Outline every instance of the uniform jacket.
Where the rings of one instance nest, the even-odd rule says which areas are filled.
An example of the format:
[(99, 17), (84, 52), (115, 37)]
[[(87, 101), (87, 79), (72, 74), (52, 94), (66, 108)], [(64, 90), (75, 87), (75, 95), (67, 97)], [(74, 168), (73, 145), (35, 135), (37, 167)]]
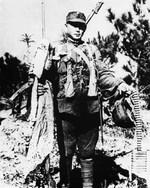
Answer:
[[(100, 52), (94, 45), (88, 44), (81, 41), (77, 43), (70, 39), (66, 42), (61, 42), (54, 46), (50, 52), (49, 56), (43, 75), (41, 79), (45, 78), (51, 81), (53, 88), (54, 97), (57, 101), (59, 113), (66, 113), (75, 115), (79, 116), (83, 114), (94, 113), (98, 112), (100, 107), (98, 96), (101, 92), (105, 97), (110, 97), (116, 91), (117, 87), (122, 81), (115, 78), (115, 77), (112, 71), (106, 69), (104, 65), (101, 60)], [(96, 78), (96, 85), (97, 95), (92, 96), (88, 96), (90, 73), (87, 65), (84, 60), (79, 54), (74, 51), (75, 47), (79, 49), (86, 55), (86, 57), (94, 63)], [(70, 63), (71, 67), (72, 72), (71, 72), (73, 83), (74, 94), (70, 97), (66, 97), (65, 92), (65, 86), (67, 79), (67, 73), (68, 69), (67, 68)]]

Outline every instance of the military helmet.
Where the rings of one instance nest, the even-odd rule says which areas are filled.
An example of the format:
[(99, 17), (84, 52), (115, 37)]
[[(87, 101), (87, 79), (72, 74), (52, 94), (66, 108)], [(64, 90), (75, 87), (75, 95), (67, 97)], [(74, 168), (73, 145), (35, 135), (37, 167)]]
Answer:
[(68, 13), (66, 17), (66, 23), (71, 22), (77, 22), (82, 23), (86, 25), (86, 15), (85, 17), (84, 13), (76, 11), (72, 11)]

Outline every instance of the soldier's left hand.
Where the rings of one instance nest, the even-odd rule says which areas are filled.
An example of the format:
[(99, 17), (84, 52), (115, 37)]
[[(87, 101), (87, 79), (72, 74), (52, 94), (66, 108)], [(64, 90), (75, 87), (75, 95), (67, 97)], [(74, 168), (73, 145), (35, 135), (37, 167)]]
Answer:
[(40, 96), (45, 94), (45, 93), (48, 89), (46, 86), (40, 83), (38, 83), (37, 92), (39, 97)]

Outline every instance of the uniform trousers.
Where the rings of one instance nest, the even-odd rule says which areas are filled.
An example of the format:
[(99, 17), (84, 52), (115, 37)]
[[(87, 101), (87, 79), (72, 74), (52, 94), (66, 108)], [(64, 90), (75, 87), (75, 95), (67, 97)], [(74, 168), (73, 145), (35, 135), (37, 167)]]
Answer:
[(93, 157), (97, 141), (98, 141), (98, 134), (99, 130), (98, 128), (100, 124), (100, 120), (99, 113), (89, 114), (83, 114), (80, 116), (75, 116), (70, 114), (62, 113), (60, 115), (62, 122), (62, 126), (64, 139), (65, 155), (66, 157), (73, 156), (76, 149), (77, 148), (78, 149), (79, 157), (82, 159), (86, 159), (91, 158)]

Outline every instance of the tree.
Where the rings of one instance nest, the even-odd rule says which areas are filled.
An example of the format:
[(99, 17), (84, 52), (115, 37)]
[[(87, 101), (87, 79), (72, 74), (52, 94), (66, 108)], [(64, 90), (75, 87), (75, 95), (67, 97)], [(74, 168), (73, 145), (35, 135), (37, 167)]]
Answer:
[(146, 94), (147, 99), (149, 102), (149, 108), (150, 106), (150, 51), (150, 24), (149, 22), (150, 10), (147, 4), (147, 0), (135, 0), (132, 5), (132, 10), (124, 13), (118, 18), (112, 10), (113, 9), (108, 9), (108, 14), (107, 18), (110, 23), (113, 24), (115, 31), (111, 34), (106, 37), (102, 37), (99, 32), (97, 38), (94, 38), (91, 42), (97, 45), (102, 55), (102, 60), (109, 66), (119, 61), (117, 57), (118, 52), (130, 58), (130, 60), (136, 62), (138, 67), (137, 76), (138, 83), (136, 80), (140, 92)]
[(121, 50), (128, 56), (134, 60), (138, 63), (138, 69), (139, 87), (141, 88), (146, 87), (149, 83), (150, 85), (150, 62), (149, 64), (150, 58), (150, 25), (148, 20), (148, 16), (150, 16), (149, 12), (150, 12), (146, 3), (148, 1), (144, 0), (135, 0), (132, 7), (133, 7), (133, 11), (131, 12), (124, 13), (118, 18), (117, 19), (115, 15), (110, 8), (108, 11), (108, 20), (113, 24), (116, 31), (116, 33), (119, 37), (119, 47), (117, 47)]
[(23, 83), (27, 82), (28, 78), (27, 67), (23, 64), (21, 62), (18, 58), (12, 56), (10, 53), (6, 52), (3, 57), (0, 57), (0, 97), (2, 96), (7, 98), (11, 96)]
[(25, 33), (23, 34), (22, 35), (23, 39), (22, 37), (21, 41), (26, 43), (28, 48), (32, 45), (29, 45), (34, 42), (36, 42), (30, 38), (33, 36), (26, 33)]
[(23, 58), (24, 61), (27, 66), (30, 67), (30, 62), (31, 64), (30, 59), (30, 52), (31, 54), (30, 50), (31, 44), (32, 43), (36, 41), (32, 40), (32, 35), (30, 35), (26, 33), (24, 33), (23, 35), (22, 33), (22, 37), (21, 41), (26, 43), (27, 47), (26, 53), (25, 54)]
[(106, 37), (105, 38), (100, 35), (100, 32), (98, 32), (97, 38), (94, 38), (91, 42), (96, 45), (101, 53), (101, 57), (103, 62), (105, 62), (109, 67), (111, 63), (112, 64), (117, 61), (116, 57), (115, 55), (118, 50), (118, 46), (119, 36), (117, 34), (113, 33), (110, 35), (109, 35)]

